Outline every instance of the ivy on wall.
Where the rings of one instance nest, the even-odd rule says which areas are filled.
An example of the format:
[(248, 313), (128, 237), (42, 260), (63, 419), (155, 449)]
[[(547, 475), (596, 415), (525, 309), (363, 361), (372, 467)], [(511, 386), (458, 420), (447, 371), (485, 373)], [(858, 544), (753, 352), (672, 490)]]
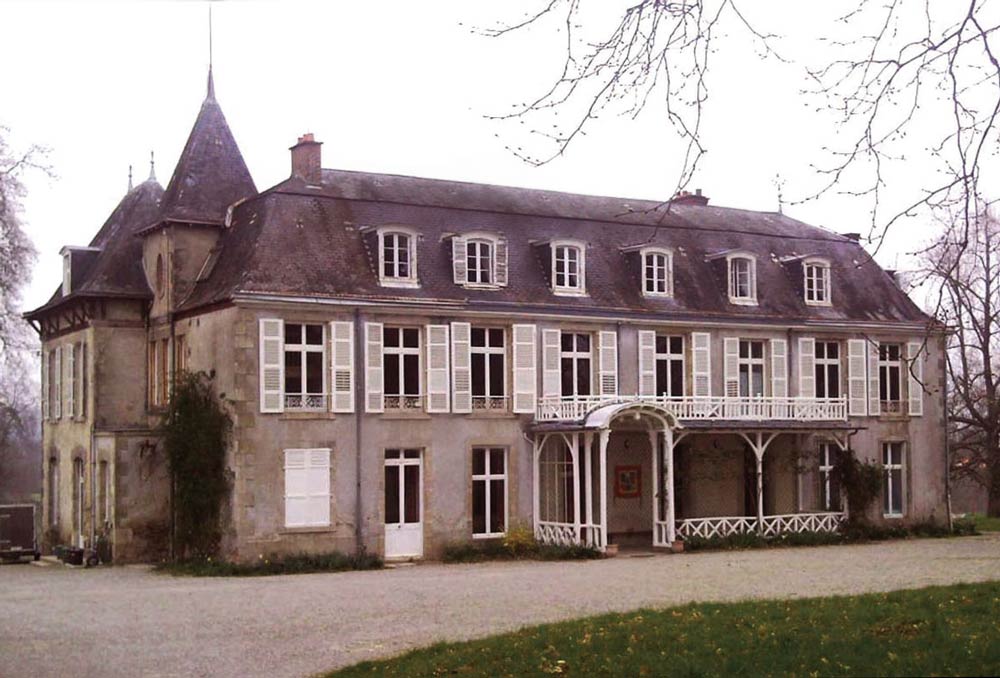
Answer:
[(883, 467), (878, 463), (871, 461), (860, 461), (853, 450), (849, 449), (840, 455), (838, 460), (834, 467), (833, 472), (839, 480), (841, 486), (847, 499), (849, 514), (848, 522), (853, 526), (868, 525), (868, 512), (872, 505), (881, 496)]
[(209, 557), (217, 554), (222, 534), (220, 518), (224, 502), (230, 489), (225, 460), (227, 441), (231, 426), (231, 420), (220, 399), (213, 391), (210, 376), (202, 372), (194, 373), (181, 372), (177, 375), (166, 418), (161, 428), (170, 471), (173, 490), (172, 508), (174, 519), (174, 557), (180, 559)]

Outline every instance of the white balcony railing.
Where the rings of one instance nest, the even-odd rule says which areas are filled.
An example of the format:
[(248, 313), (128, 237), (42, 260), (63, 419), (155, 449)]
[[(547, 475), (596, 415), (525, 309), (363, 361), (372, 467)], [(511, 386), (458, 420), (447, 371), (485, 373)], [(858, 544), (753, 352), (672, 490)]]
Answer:
[(477, 412), (482, 411), (503, 411), (507, 409), (507, 398), (503, 396), (478, 396), (474, 395), (472, 398), (472, 409)]
[(810, 513), (789, 514), (764, 516), (762, 524), (758, 525), (757, 517), (750, 516), (711, 517), (676, 520), (676, 535), (683, 540), (698, 537), (708, 539), (725, 537), (735, 534), (756, 533), (769, 537), (792, 533), (815, 532), (833, 532), (838, 529), (847, 516), (841, 512), (818, 512)]
[(593, 410), (609, 405), (631, 403), (655, 405), (673, 413), (679, 420), (746, 420), (750, 421), (783, 420), (808, 421), (842, 421), (847, 419), (847, 398), (757, 397), (702, 397), (632, 396), (546, 396), (539, 399), (536, 411), (536, 421), (582, 420)]
[(327, 408), (327, 396), (324, 394), (285, 394), (285, 410), (314, 411), (325, 411)]
[(424, 409), (424, 397), (420, 395), (384, 395), (383, 400), (385, 411), (415, 411)]

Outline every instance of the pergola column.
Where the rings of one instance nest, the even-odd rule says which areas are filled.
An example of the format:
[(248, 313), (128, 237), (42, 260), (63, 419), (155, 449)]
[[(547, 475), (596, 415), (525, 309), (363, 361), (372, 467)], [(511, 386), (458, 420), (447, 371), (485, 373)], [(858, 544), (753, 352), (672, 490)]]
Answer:
[(764, 519), (763, 504), (763, 457), (766, 450), (770, 443), (779, 435), (776, 431), (767, 433), (758, 431), (751, 436), (742, 432), (738, 433), (750, 446), (754, 453), (756, 460), (757, 519), (757, 530), (759, 534), (763, 532)]
[[(587, 533), (588, 537), (594, 539), (593, 497), (592, 446), (593, 436), (593, 432), (584, 432), (582, 435), (584, 440), (582, 457), (584, 461), (585, 509), (584, 523), (588, 526)], [(593, 546), (598, 545), (594, 542)]]
[(608, 513), (607, 509), (608, 499), (607, 464), (607, 450), (610, 434), (610, 428), (605, 428), (600, 430), (598, 434), (599, 446), (599, 469), (601, 489), (601, 523), (600, 527), (601, 539), (601, 547), (602, 551), (608, 544)]
[(673, 431), (670, 427), (664, 427), (664, 438), (666, 473), (667, 478), (666, 483), (667, 487), (665, 488), (668, 493), (667, 502), (667, 541), (670, 546), (676, 540), (675, 525), (675, 490), (674, 467), (674, 448), (676, 443)]
[(534, 437), (533, 444), (533, 525), (535, 538), (539, 539), (540, 503), (540, 455), (548, 436), (547, 434), (543, 434)]

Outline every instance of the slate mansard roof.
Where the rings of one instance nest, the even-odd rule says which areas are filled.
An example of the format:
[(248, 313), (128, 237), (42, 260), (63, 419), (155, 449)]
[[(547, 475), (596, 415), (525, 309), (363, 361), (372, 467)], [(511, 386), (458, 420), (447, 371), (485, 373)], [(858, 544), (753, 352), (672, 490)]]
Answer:
[[(248, 294), (364, 301), (429, 302), (487, 310), (579, 312), (583, 314), (621, 313), (680, 319), (810, 320), (927, 323), (929, 319), (854, 240), (779, 214), (702, 205), (673, 204), (669, 207), (653, 202), (338, 170), (323, 170), (321, 186), (311, 186), (293, 177), (239, 206), (218, 244), (219, 257), (208, 278), (199, 283), (183, 306), (189, 310)], [(501, 232), (508, 240), (509, 285), (500, 289), (468, 289), (453, 283), (449, 235), (474, 231)], [(380, 287), (374, 251), (365, 244), (363, 230), (388, 225), (408, 226), (417, 231), (417, 290)], [(586, 242), (586, 298), (554, 295), (537, 245), (558, 238), (573, 238)], [(621, 248), (649, 244), (674, 250), (674, 299), (643, 297), (639, 270)], [(705, 258), (727, 250), (746, 250), (757, 256), (758, 306), (740, 306), (729, 303), (725, 267)], [(831, 261), (833, 304), (828, 307), (806, 305), (803, 298), (801, 256), (818, 256)]]

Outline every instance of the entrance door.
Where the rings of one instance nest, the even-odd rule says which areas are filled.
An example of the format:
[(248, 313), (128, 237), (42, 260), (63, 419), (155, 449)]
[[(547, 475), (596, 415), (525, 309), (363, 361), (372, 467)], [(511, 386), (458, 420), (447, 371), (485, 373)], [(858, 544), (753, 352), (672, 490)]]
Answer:
[(420, 449), (388, 449), (385, 454), (384, 480), (385, 512), (385, 558), (421, 557), (423, 550), (422, 499), (422, 461)]
[(78, 547), (83, 548), (85, 544), (84, 539), (83, 522), (85, 490), (84, 477), (84, 463), (82, 459), (74, 459), (74, 481), (73, 520), (74, 530)]

